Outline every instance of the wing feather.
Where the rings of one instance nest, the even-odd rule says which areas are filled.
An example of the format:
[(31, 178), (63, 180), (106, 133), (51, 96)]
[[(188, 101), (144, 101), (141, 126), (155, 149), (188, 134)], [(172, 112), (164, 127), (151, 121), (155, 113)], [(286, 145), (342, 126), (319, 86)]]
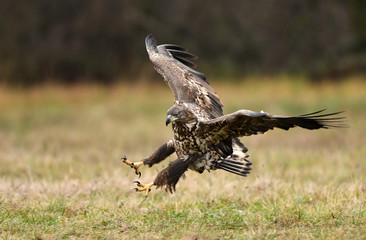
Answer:
[(192, 68), (196, 68), (196, 64), (191, 61), (186, 59), (182, 57), (173, 55), (174, 58), (182, 63), (187, 66)]
[(279, 128), (285, 130), (295, 127), (299, 127), (312, 130), (314, 129), (327, 128), (343, 128), (348, 126), (344, 122), (345, 117), (331, 117), (339, 114), (343, 112), (338, 112), (323, 114), (321, 114), (324, 110), (302, 115), (294, 116), (290, 116), (272, 115), (265, 112), (255, 112), (247, 110), (242, 110), (214, 119), (209, 120), (201, 123), (200, 130), (202, 135), (207, 135), (206, 137), (210, 143), (215, 144), (229, 137), (236, 137), (247, 136), (260, 133), (264, 133), (275, 128)]
[(205, 119), (215, 118), (223, 115), (222, 110), (222, 104), (214, 89), (210, 87), (204, 74), (193, 69), (196, 65), (190, 60), (198, 58), (193, 54), (189, 53), (186, 49), (180, 46), (172, 44), (164, 44), (157, 46), (156, 41), (150, 33), (145, 40), (146, 48), (150, 59), (153, 63), (155, 68), (162, 76), (173, 92), (176, 102), (191, 105), (198, 117)]
[(184, 58), (192, 59), (196, 59), (199, 58), (195, 55), (186, 51), (187, 50), (182, 50), (168, 49), (168, 50), (174, 57), (176, 56)]
[(187, 50), (183, 47), (175, 44), (163, 44), (159, 45), (162, 46), (166, 48), (167, 49), (171, 49), (176, 50), (185, 51)]

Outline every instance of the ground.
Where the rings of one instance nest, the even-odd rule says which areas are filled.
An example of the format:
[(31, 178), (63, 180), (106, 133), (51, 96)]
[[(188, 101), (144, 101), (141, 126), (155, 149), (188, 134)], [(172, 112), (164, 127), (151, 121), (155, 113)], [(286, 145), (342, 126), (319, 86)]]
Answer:
[[(25, 90), (0, 87), (0, 239), (36, 238), (41, 239), (86, 238), (107, 239), (232, 239), (255, 238), (340, 239), (364, 239), (366, 235), (366, 150), (365, 146), (366, 124), (366, 79), (354, 77), (335, 83), (326, 82), (316, 83), (300, 79), (238, 79), (235, 84), (222, 81), (211, 81), (225, 105), (224, 112), (228, 113), (242, 108), (279, 114), (299, 114), (327, 108), (331, 111), (346, 110), (345, 114), (351, 127), (346, 129), (311, 131), (296, 129), (290, 131), (274, 130), (263, 135), (241, 138), (248, 148), (253, 167), (252, 173), (246, 179), (220, 170), (202, 174), (187, 172), (186, 179), (179, 182), (174, 195), (154, 189), (145, 201), (142, 193), (132, 192), (136, 178), (134, 171), (123, 164), (120, 158), (125, 155), (132, 161), (137, 161), (148, 155), (157, 147), (171, 137), (171, 129), (165, 126), (166, 110), (173, 104), (173, 97), (168, 87), (159, 83), (146, 85), (140, 84), (129, 85), (121, 84), (108, 87), (84, 85), (68, 87), (58, 86), (43, 86)], [(173, 158), (153, 168), (142, 168), (141, 182), (150, 182)]]

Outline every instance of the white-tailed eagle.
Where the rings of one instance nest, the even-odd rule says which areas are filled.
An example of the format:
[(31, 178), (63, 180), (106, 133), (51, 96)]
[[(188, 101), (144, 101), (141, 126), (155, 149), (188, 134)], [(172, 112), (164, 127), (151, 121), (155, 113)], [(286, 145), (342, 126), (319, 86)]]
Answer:
[(137, 181), (136, 191), (144, 191), (146, 197), (152, 186), (164, 187), (172, 193), (178, 181), (188, 168), (201, 173), (205, 170), (209, 171), (219, 169), (242, 176), (247, 176), (250, 172), (252, 163), (248, 160), (247, 149), (237, 137), (248, 136), (264, 132), (276, 128), (287, 130), (294, 127), (300, 127), (308, 129), (335, 128), (344, 127), (343, 117), (335, 116), (341, 112), (329, 113), (323, 113), (324, 110), (318, 111), (312, 113), (294, 116), (286, 116), (274, 115), (264, 112), (255, 112), (248, 110), (242, 110), (223, 116), (222, 105), (216, 93), (209, 85), (204, 74), (193, 69), (195, 65), (192, 60), (198, 58), (182, 47), (172, 44), (157, 45), (155, 40), (151, 34), (145, 38), (146, 48), (150, 59), (153, 63), (157, 72), (161, 74), (173, 92), (175, 100), (173, 105), (167, 112), (166, 125), (172, 123), (173, 133), (173, 138), (165, 143), (149, 156), (140, 162), (132, 163), (124, 157), (122, 161), (135, 169), (136, 174), (141, 175), (139, 168), (143, 165), (151, 166), (162, 161), (175, 152), (177, 156), (176, 160), (158, 174), (154, 181), (148, 184), (143, 184)]

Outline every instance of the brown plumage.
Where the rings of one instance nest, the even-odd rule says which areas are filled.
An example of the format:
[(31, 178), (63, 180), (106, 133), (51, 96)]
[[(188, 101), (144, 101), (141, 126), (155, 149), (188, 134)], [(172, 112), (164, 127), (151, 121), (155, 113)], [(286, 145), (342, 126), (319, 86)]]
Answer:
[[(280, 128), (286, 130), (293, 127), (300, 127), (308, 129), (335, 128), (344, 127), (343, 118), (337, 116), (340, 112), (323, 114), (323, 110), (307, 114), (295, 116), (285, 116), (273, 115), (263, 112), (255, 112), (247, 110), (241, 110), (224, 116), (222, 110), (223, 105), (216, 93), (209, 85), (204, 74), (191, 68), (196, 66), (192, 61), (196, 56), (190, 53), (183, 47), (171, 44), (156, 45), (156, 40), (149, 34), (145, 40), (146, 48), (154, 67), (162, 76), (173, 92), (175, 100), (173, 106), (168, 110), (166, 125), (172, 122), (173, 138), (159, 148), (149, 157), (143, 160), (143, 164), (151, 166), (163, 160), (175, 151), (178, 158), (169, 164), (167, 168), (160, 172), (152, 184), (158, 187), (164, 187), (171, 192), (175, 190), (176, 183), (188, 168), (201, 173), (205, 170), (212, 170), (221, 169), (242, 176), (247, 176), (251, 169), (246, 147), (240, 142), (239, 137), (262, 133), (275, 128)], [(138, 191), (144, 191), (148, 192), (148, 188), (142, 188)]]

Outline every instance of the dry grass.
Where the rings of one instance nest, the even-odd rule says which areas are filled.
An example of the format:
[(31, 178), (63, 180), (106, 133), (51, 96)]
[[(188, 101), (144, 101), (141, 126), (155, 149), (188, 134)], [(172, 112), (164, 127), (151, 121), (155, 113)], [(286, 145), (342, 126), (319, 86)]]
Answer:
[[(164, 125), (165, 111), (172, 103), (172, 95), (167, 87), (159, 85), (119, 85), (111, 87), (87, 86), (63, 87), (45, 86), (27, 90), (0, 89), (0, 239), (32, 238), (44, 239), (65, 238), (92, 238), (159, 239), (163, 238), (202, 239), (269, 238), (362, 239), (366, 234), (366, 170), (365, 165), (366, 153), (365, 142), (366, 128), (364, 122), (366, 115), (366, 79), (350, 79), (337, 84), (331, 83), (313, 84), (300, 80), (292, 82), (288, 79), (266, 80), (252, 79), (237, 85), (227, 84), (213, 84), (225, 105), (226, 113), (242, 108), (281, 114), (297, 114), (327, 108), (331, 111), (345, 110), (351, 129), (308, 131), (297, 129), (287, 132), (279, 130), (259, 136), (243, 138), (244, 143), (248, 146), (254, 170), (246, 179), (219, 171), (201, 174), (188, 172), (186, 179), (179, 182), (177, 188), (178, 192), (173, 195), (154, 189), (147, 200), (143, 202), (143, 195), (132, 192), (132, 182), (136, 177), (131, 169), (121, 165), (120, 157), (124, 155), (135, 161), (142, 159), (162, 143), (171, 137), (171, 130)], [(149, 182), (170, 161), (166, 161), (156, 167), (142, 169), (142, 182)]]

